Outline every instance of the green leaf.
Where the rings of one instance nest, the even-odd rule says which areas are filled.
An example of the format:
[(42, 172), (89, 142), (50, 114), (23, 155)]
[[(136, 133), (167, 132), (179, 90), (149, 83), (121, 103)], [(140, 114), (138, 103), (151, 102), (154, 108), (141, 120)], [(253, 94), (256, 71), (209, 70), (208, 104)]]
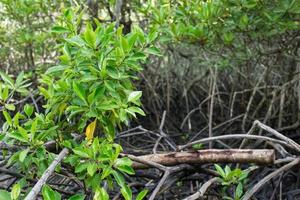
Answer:
[(97, 165), (94, 163), (89, 163), (87, 169), (88, 174), (92, 177), (94, 175), (97, 170)]
[(138, 100), (139, 100), (142, 95), (142, 91), (134, 91), (130, 93), (127, 99), (128, 102), (134, 102)]
[(214, 164), (215, 168), (220, 176), (223, 178), (226, 178), (225, 172), (223, 170), (220, 165), (216, 164), (215, 165)]
[(14, 87), (14, 82), (12, 78), (11, 78), (6, 74), (4, 72), (0, 71), (0, 75), (4, 82), (5, 82), (11, 86), (12, 87)]
[(67, 200), (84, 200), (85, 199), (85, 195), (81, 194), (76, 194), (72, 196)]
[(5, 108), (11, 111), (15, 111), (16, 108), (14, 104), (5, 104)]
[(148, 192), (148, 191), (149, 190), (145, 189), (143, 190), (137, 195), (136, 200), (143, 200), (146, 196)]
[(145, 116), (145, 114), (143, 110), (138, 107), (132, 106), (134, 107), (130, 107), (124, 110), (127, 112), (134, 116), (135, 116), (135, 113), (137, 113), (143, 116)]
[(70, 32), (67, 28), (60, 26), (54, 26), (53, 28), (52, 26), (51, 32), (54, 33), (65, 33)]
[(121, 46), (123, 51), (126, 52), (130, 51), (130, 47), (128, 42), (126, 38), (122, 37), (121, 38)]
[(127, 165), (121, 165), (117, 166), (117, 169), (130, 175), (134, 175), (135, 173), (132, 167)]
[(7, 87), (3, 88), (2, 94), (0, 90), (1, 95), (0, 93), (1, 97), (0, 98), (4, 101), (6, 101), (9, 95), (9, 89), (9, 88)]
[(234, 39), (234, 34), (231, 32), (225, 32), (223, 35), (223, 40), (225, 44), (231, 44)]
[(51, 67), (44, 73), (49, 74), (51, 74), (52, 73), (64, 71), (67, 67), (68, 69), (68, 66), (64, 65), (58, 65), (56, 66)]
[(57, 192), (51, 189), (48, 185), (44, 185), (42, 191), (43, 200), (61, 200), (61, 195)]
[(51, 98), (50, 97), (50, 94), (49, 93), (45, 88), (38, 86), (38, 88), (42, 95), (47, 99)]
[(84, 87), (80, 84), (79, 84), (74, 81), (73, 84), (73, 89), (79, 98), (80, 98), (85, 102), (86, 102), (85, 97), (86, 95)]
[(138, 35), (137, 33), (131, 33), (128, 38), (127, 41), (128, 41), (129, 49), (133, 49), (132, 48), (134, 45), (137, 39)]
[(21, 191), (21, 187), (19, 183), (18, 183), (14, 185), (11, 192), (11, 198), (12, 200), (16, 200), (19, 196)]
[(158, 33), (157, 28), (153, 28), (148, 35), (147, 39), (148, 41), (148, 43), (152, 43), (158, 36)]
[(249, 171), (242, 171), (239, 177), (239, 181), (241, 181), (247, 178), (249, 174)]
[(22, 142), (28, 143), (26, 142), (28, 142), (28, 138), (26, 137), (22, 134), (20, 134), (22, 133), (18, 131), (15, 131), (11, 132), (8, 136), (11, 138), (13, 138)]
[(104, 188), (99, 188), (101, 189), (97, 189), (93, 198), (93, 200), (109, 200), (109, 196)]
[(21, 86), (23, 82), (22, 82), (24, 78), (24, 72), (22, 71), (17, 77), (16, 81), (15, 82), (16, 87), (17, 86)]
[(192, 148), (196, 150), (202, 149), (203, 148), (203, 144), (201, 143), (197, 144), (192, 145)]
[(237, 200), (241, 198), (243, 194), (243, 187), (242, 183), (239, 183), (237, 187), (236, 186), (235, 195), (235, 199), (237, 199)]
[(125, 186), (125, 182), (124, 178), (122, 174), (114, 170), (113, 172), (112, 170), (112, 173), (116, 181), (120, 187), (121, 187)]
[(9, 192), (4, 190), (0, 190), (0, 200), (11, 200), (11, 196)]
[(28, 117), (28, 118), (33, 114), (34, 108), (34, 107), (28, 104), (27, 103), (24, 107), (24, 111), (25, 113)]
[(73, 36), (73, 37), (69, 39), (65, 39), (68, 43), (74, 46), (83, 47), (85, 44), (84, 40), (82, 39), (78, 36)]
[(19, 155), (19, 158), (20, 162), (23, 162), (27, 155), (30, 149), (28, 148), (29, 149), (22, 150)]
[(82, 172), (87, 169), (88, 163), (81, 163), (75, 166), (75, 173), (78, 173)]
[(132, 192), (130, 188), (129, 189), (128, 185), (124, 185), (121, 189), (121, 192), (122, 194), (125, 199), (126, 200), (132, 200)]
[(162, 54), (161, 54), (159, 49), (155, 47), (149, 47), (151, 48), (147, 48), (145, 51), (145, 53), (154, 55), (158, 56), (162, 56)]
[(99, 105), (97, 107), (98, 109), (103, 110), (112, 110), (116, 108), (118, 108), (118, 104), (117, 106), (114, 102), (109, 102), (105, 101), (103, 102)]
[(77, 148), (78, 149), (73, 149), (73, 152), (78, 155), (84, 158), (89, 158), (90, 157), (88, 153), (81, 149)]
[(226, 178), (231, 172), (231, 170), (229, 166), (227, 164), (225, 167), (225, 172)]
[(248, 15), (244, 15), (240, 18), (239, 25), (242, 29), (245, 29), (247, 26), (249, 22), (249, 18), (246, 16)]
[(7, 123), (11, 126), (12, 126), (12, 119), (8, 112), (4, 110), (3, 113), (3, 114), (5, 118)]
[(101, 173), (101, 178), (102, 180), (109, 176), (112, 172), (113, 171), (111, 167), (107, 166), (109, 167), (105, 167), (103, 170), (102, 175)]
[(132, 165), (132, 161), (127, 157), (125, 157), (117, 159), (116, 164), (115, 162), (115, 166), (125, 165), (130, 166)]
[(130, 57), (129, 56), (129, 60), (136, 61), (145, 60), (147, 58), (145, 54), (140, 52), (138, 52), (134, 54)]
[(91, 25), (89, 24), (87, 24), (86, 29), (86, 31), (84, 33), (84, 38), (87, 43), (93, 48), (97, 47), (96, 46), (96, 34), (92, 29)]

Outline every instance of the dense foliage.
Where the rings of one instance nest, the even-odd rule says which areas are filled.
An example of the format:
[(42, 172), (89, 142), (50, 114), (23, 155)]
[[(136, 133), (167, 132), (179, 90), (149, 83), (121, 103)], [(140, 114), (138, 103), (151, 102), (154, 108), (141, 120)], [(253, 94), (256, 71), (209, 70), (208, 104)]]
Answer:
[[(15, 165), (19, 171), (27, 174), (25, 179), (31, 179), (36, 176), (41, 176), (47, 167), (53, 160), (53, 154), (49, 152), (45, 144), (49, 141), (56, 141), (58, 149), (64, 146), (70, 148), (74, 152), (64, 161), (72, 165), (79, 178), (84, 180), (87, 187), (91, 187), (95, 193), (95, 200), (101, 195), (103, 199), (107, 199), (105, 191), (99, 183), (109, 181), (112, 187), (113, 176), (117, 182), (125, 199), (131, 199), (132, 195), (129, 187), (125, 184), (122, 172), (130, 174), (135, 173), (131, 167), (131, 161), (127, 158), (118, 158), (122, 147), (114, 142), (116, 124), (121, 128), (123, 123), (128, 124), (130, 118), (139, 114), (144, 115), (143, 111), (139, 108), (140, 104), (141, 91), (135, 91), (131, 81), (136, 76), (136, 72), (141, 70), (140, 61), (145, 61), (149, 52), (153, 50), (151, 45), (157, 36), (155, 29), (147, 35), (137, 26), (127, 35), (122, 35), (122, 27), (115, 29), (115, 24), (103, 25), (96, 21), (97, 28), (93, 28), (89, 23), (85, 23), (83, 32), (78, 32), (84, 10), (79, 8), (74, 11), (70, 9), (64, 9), (59, 25), (52, 27), (52, 33), (62, 34), (60, 46), (61, 52), (59, 65), (50, 67), (41, 78), (39, 90), (47, 101), (43, 107), (45, 110), (43, 114), (36, 113), (31, 105), (26, 105), (23, 111), (18, 112), (12, 117), (6, 110), (2, 111), (7, 122), (4, 126), (2, 137), (5, 142), (23, 147), (11, 157), (7, 165)], [(4, 81), (2, 94), (2, 100), (7, 110), (15, 111), (15, 106), (9, 103), (15, 92), (28, 95), (27, 82), (23, 80), (23, 72), (15, 81), (1, 71), (1, 76)], [(77, 142), (74, 138), (74, 134), (82, 133), (85, 128), (85, 140)], [(46, 193), (51, 193), (50, 189), (46, 187)], [(25, 186), (24, 180), (20, 185)]]
[[(110, 192), (117, 186), (125, 199), (142, 199), (147, 195), (147, 190), (132, 192), (124, 177), (135, 173), (130, 158), (120, 156), (123, 147), (115, 141), (116, 133), (128, 126), (133, 119), (140, 115), (145, 116), (141, 103), (142, 92), (136, 86), (146, 91), (145, 110), (151, 115), (157, 115), (151, 119), (157, 123), (159, 116), (154, 111), (178, 109), (175, 113), (186, 114), (178, 100), (190, 93), (198, 106), (197, 92), (201, 91), (212, 96), (212, 80), (216, 80), (218, 69), (226, 75), (222, 87), (230, 84), (226, 77), (228, 70), (239, 75), (232, 77), (237, 83), (234, 87), (239, 88), (243, 79), (257, 80), (259, 74), (265, 74), (267, 83), (275, 81), (267, 74), (272, 70), (284, 71), (279, 63), (296, 62), (291, 68), (291, 72), (281, 79), (277, 78), (280, 84), (293, 80), (299, 71), (296, 60), (299, 44), (299, 30), (300, 1), (292, 0), (265, 1), (251, 0), (213, 0), (209, 1), (195, 0), (124, 1), (120, 13), (113, 13), (119, 1), (104, 1), (97, 4), (97, 1), (81, 1), (0, 0), (0, 108), (2, 112), (0, 140), (7, 145), (6, 149), (14, 149), (14, 154), (8, 154), (4, 148), (2, 155), (9, 158), (5, 164), (25, 176), (16, 182), (10, 191), (0, 190), (0, 199), (23, 199), (30, 190), (30, 183), (41, 176), (63, 148), (69, 148), (69, 154), (62, 164), (68, 166), (78, 179), (84, 183), (85, 193), (73, 195), (69, 200), (84, 199), (86, 195), (92, 194), (94, 199), (109, 199)], [(224, 172), (220, 166), (215, 165), (222, 179), (224, 197), (230, 185), (236, 188), (232, 199), (241, 199), (247, 174), (239, 169), (232, 170), (227, 166)], [(62, 199), (61, 194), (45, 184), (42, 193), (44, 199)], [(194, 83), (205, 80), (208, 78), (208, 84), (192, 90)], [(222, 111), (220, 116), (232, 116), (234, 111)], [(278, 52), (281, 59), (268, 60)], [(232, 90), (226, 98), (231, 100), (235, 97)], [(188, 107), (192, 100), (184, 99), (183, 104)], [(172, 122), (175, 129), (182, 129), (177, 122)], [(242, 102), (240, 108), (250, 110)], [(174, 90), (170, 89), (170, 84), (174, 84)], [(291, 100), (290, 106), (294, 105), (295, 100)], [(247, 86), (255, 84), (242, 82)], [(139, 72), (143, 79), (139, 82)], [(185, 140), (189, 135), (181, 135)], [(191, 60), (187, 65), (185, 59)], [(144, 68), (146, 73), (140, 73)], [(243, 122), (243, 132), (246, 126)], [(60, 166), (55, 171), (60, 172)]]

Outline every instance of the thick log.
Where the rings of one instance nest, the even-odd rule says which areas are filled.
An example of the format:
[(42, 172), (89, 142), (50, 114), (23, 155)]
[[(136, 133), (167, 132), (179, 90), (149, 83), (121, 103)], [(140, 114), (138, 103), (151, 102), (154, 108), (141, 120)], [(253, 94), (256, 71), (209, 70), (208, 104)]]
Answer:
[[(231, 149), (227, 150), (213, 149), (206, 150), (189, 151), (179, 152), (173, 152), (169, 153), (153, 154), (135, 157), (141, 160), (149, 161), (153, 162), (158, 163), (162, 165), (169, 166), (173, 166), (181, 164), (193, 164), (216, 163), (252, 163), (260, 165), (270, 165), (274, 163), (275, 159), (275, 154), (274, 150), (268, 149)], [(133, 166), (134, 169), (138, 169), (151, 168), (144, 163), (134, 161)]]

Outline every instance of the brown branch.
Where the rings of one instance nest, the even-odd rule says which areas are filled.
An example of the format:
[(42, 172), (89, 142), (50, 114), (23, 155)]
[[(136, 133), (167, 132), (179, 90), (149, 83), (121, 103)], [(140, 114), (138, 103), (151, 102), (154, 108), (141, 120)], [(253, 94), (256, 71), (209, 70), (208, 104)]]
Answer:
[[(264, 149), (256, 150), (234, 149), (226, 150), (212, 149), (207, 150), (201, 150), (190, 152), (187, 151), (183, 152), (177, 152), (157, 154), (153, 154), (135, 157), (135, 161), (141, 160), (153, 163), (157, 163), (164, 166), (173, 166), (181, 164), (192, 164), (215, 163), (253, 163), (263, 165), (273, 164), (275, 160), (275, 155), (274, 150)], [(153, 167), (153, 164), (149, 165), (143, 161), (143, 163), (139, 162), (133, 162), (133, 169), (141, 169), (146, 168)], [(132, 155), (124, 155), (130, 158), (132, 158)]]

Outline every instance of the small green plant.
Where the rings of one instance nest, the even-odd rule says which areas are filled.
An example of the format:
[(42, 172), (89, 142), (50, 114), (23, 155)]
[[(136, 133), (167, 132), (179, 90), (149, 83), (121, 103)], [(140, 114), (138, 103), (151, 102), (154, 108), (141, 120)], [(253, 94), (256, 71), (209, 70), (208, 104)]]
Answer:
[[(244, 193), (243, 189), (245, 184), (246, 184), (248, 175), (248, 171), (237, 168), (233, 170), (227, 165), (226, 165), (224, 169), (219, 165), (215, 163), (215, 168), (220, 177), (219, 178), (219, 182), (221, 183), (222, 187), (222, 198), (228, 200), (240, 200), (242, 197)], [(231, 190), (235, 194), (231, 197), (227, 196), (227, 192)]]

